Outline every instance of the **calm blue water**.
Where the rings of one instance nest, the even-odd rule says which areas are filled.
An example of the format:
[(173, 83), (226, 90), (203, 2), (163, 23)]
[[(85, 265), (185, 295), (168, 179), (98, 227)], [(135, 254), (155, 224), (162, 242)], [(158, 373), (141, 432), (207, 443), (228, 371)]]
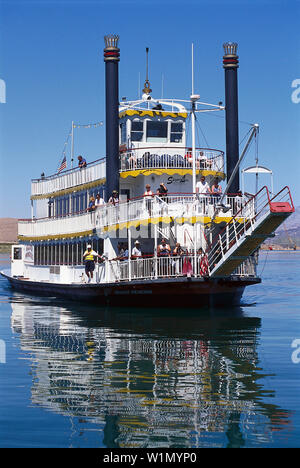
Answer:
[[(13, 293), (4, 279), (0, 278), (0, 447), (143, 447), (147, 448), (244, 447), (300, 447), (299, 379), (300, 375), (300, 298), (300, 252), (268, 252), (261, 254), (259, 267), (264, 283), (246, 288), (242, 307), (235, 309), (166, 312), (162, 310), (113, 310), (61, 302)], [(2, 255), (0, 266), (4, 267), (5, 259)]]

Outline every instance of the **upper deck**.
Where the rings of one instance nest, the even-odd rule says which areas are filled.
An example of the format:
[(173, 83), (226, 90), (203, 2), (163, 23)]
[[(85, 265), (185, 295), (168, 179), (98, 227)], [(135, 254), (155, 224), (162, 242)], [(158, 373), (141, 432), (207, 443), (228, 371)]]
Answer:
[(105, 158), (103, 158), (87, 164), (87, 167), (81, 169), (78, 167), (45, 177), (31, 180), (31, 199), (47, 198), (55, 195), (56, 196), (77, 190), (88, 188), (99, 183), (105, 183)]
[[(191, 152), (189, 147), (166, 147), (144, 147), (120, 152), (120, 178), (125, 180), (128, 176), (135, 177), (139, 175), (164, 174), (172, 175), (176, 173), (180, 175), (188, 174), (192, 174)], [(31, 180), (31, 199), (50, 198), (81, 190), (92, 188), (93, 186), (105, 184), (106, 169), (105, 158), (103, 158), (90, 163), (84, 169), (76, 168), (65, 171), (61, 173), (37, 179)], [(210, 175), (224, 179), (225, 175), (224, 170), (224, 152), (219, 150), (206, 148), (196, 148), (196, 169), (197, 173), (206, 176)]]
[[(128, 190), (128, 182), (131, 187), (130, 199), (139, 195), (141, 187), (146, 183), (150, 183), (145, 178), (154, 174), (160, 177), (165, 175), (172, 176), (176, 174), (180, 176), (190, 176), (183, 190), (172, 187), (173, 191), (191, 192), (191, 179), (193, 171), (193, 152), (191, 147), (187, 146), (186, 123), (189, 113), (186, 106), (188, 101), (158, 100), (148, 95), (137, 101), (122, 102), (119, 108), (119, 165), (120, 187)], [(31, 181), (31, 199), (33, 200), (62, 197), (81, 191), (86, 191), (86, 197), (90, 196), (89, 190), (105, 184), (106, 180), (106, 159), (102, 158), (88, 164), (83, 168), (77, 167)], [(217, 149), (196, 147), (195, 152), (195, 167), (197, 175), (201, 174), (209, 178), (210, 183), (214, 177), (225, 179), (224, 166), (224, 152)], [(220, 106), (211, 105), (213, 110), (221, 110)], [(141, 176), (135, 185), (134, 179)], [(136, 186), (136, 190), (132, 189)]]

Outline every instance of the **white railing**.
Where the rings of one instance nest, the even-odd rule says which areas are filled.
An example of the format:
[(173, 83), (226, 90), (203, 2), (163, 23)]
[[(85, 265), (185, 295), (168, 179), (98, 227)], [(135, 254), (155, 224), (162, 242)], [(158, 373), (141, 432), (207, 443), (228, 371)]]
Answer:
[[(192, 154), (190, 148), (180, 147), (145, 147), (130, 150), (120, 154), (120, 172), (142, 169), (144, 170), (151, 169), (192, 169)], [(219, 172), (224, 172), (224, 154), (222, 151), (218, 150), (203, 148), (196, 148), (196, 169), (205, 170), (209, 170)]]
[(246, 236), (251, 236), (253, 232), (259, 224), (270, 212), (272, 208), (272, 204), (284, 203), (289, 205), (293, 210), (293, 204), (290, 193), (289, 188), (285, 187), (276, 195), (271, 200), (267, 186), (263, 187), (258, 193), (247, 201), (233, 217), (217, 237), (213, 239), (208, 255), (209, 266), (211, 271), (221, 262), (228, 258), (233, 250), (238, 247)]
[(109, 260), (109, 281), (130, 281), (140, 279), (154, 279), (163, 278), (186, 277), (195, 277), (206, 276), (208, 272), (205, 266), (205, 256), (201, 255), (188, 254), (180, 256), (152, 257), (142, 257), (132, 260)]
[[(189, 253), (181, 256), (153, 257), (141, 257), (136, 259), (122, 260), (112, 260), (108, 261), (109, 267), (109, 276), (107, 280), (110, 282), (131, 281), (142, 279), (174, 278), (181, 277), (205, 277), (209, 276), (209, 271), (206, 254), (199, 255), (193, 253)], [(256, 260), (251, 257), (233, 272), (233, 276), (252, 277), (256, 277)]]
[(31, 185), (31, 195), (33, 196), (50, 194), (58, 191), (88, 183), (96, 180), (105, 178), (105, 159), (101, 159), (89, 164), (83, 168), (77, 168), (61, 172), (60, 174), (56, 174), (48, 177), (32, 180)]
[(18, 225), (18, 236), (35, 237), (47, 236), (52, 237), (56, 235), (78, 233), (91, 230), (95, 225), (95, 220), (91, 213), (81, 213), (79, 214), (66, 216), (62, 218), (46, 218), (30, 220), (19, 220)]
[(257, 260), (255, 256), (250, 256), (238, 267), (235, 269), (231, 276), (250, 277), (256, 277), (257, 275)]
[[(218, 205), (220, 198), (219, 196), (206, 195), (180, 194), (169, 194), (164, 197), (155, 196), (150, 199), (143, 197), (127, 202), (121, 202), (115, 206), (107, 204), (98, 208), (93, 212), (84, 212), (75, 214), (71, 213), (61, 217), (56, 217), (28, 220), (20, 220), (18, 226), (18, 234), (27, 237), (36, 237), (48, 235), (52, 237), (55, 235), (76, 233), (94, 229), (100, 229), (119, 223), (124, 223), (132, 221), (145, 220), (162, 216), (175, 218), (180, 217), (205, 216), (212, 217)], [(218, 215), (221, 216), (231, 217), (237, 212), (240, 206), (242, 197), (226, 196), (223, 206), (218, 208)], [(248, 217), (251, 204), (247, 209), (243, 215)]]

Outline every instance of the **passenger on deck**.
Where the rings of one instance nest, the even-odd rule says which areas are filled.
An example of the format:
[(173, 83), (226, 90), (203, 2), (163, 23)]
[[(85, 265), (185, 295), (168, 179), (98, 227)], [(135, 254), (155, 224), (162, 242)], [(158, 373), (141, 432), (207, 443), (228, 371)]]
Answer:
[(127, 162), (128, 164), (128, 168), (129, 170), (136, 169), (137, 164), (136, 163), (137, 160), (135, 155), (134, 152), (131, 152), (128, 158)]
[(121, 257), (120, 255), (120, 260), (124, 261), (127, 260), (128, 260), (129, 254), (128, 248), (127, 244), (123, 244), (123, 251)]
[(174, 249), (173, 250), (172, 255), (173, 253), (173, 257), (177, 257), (172, 261), (172, 265), (175, 270), (175, 273), (177, 277), (182, 271), (182, 262), (183, 264), (182, 258), (185, 253), (184, 249), (181, 246), (179, 242), (177, 242)]
[(186, 167), (189, 167), (190, 164), (191, 166), (193, 161), (192, 152), (192, 148), (188, 148), (186, 153), (185, 156)]
[(90, 283), (93, 278), (93, 274), (95, 267), (95, 257), (101, 258), (103, 257), (93, 250), (92, 251), (92, 247), (89, 243), (89, 245), (87, 245), (87, 249), (84, 253), (83, 256), (83, 260), (85, 264), (85, 272), (88, 278), (88, 282)]
[(159, 276), (169, 276), (170, 274), (170, 258), (171, 250), (170, 245), (166, 243), (166, 239), (162, 238), (161, 243), (157, 248), (157, 254), (161, 259), (158, 264), (158, 272)]
[(119, 204), (118, 190), (117, 192), (117, 190), (113, 190), (112, 194), (108, 201), (109, 204), (115, 205)]
[(152, 210), (152, 205), (154, 194), (151, 190), (151, 186), (148, 184), (146, 184), (145, 189), (145, 191), (143, 195), (145, 200), (146, 208), (148, 211), (149, 212), (149, 216), (151, 216)]
[(92, 212), (95, 211), (96, 206), (95, 205), (95, 199), (92, 195), (90, 198), (89, 204), (87, 210), (88, 212)]
[(134, 259), (142, 257), (142, 254), (140, 246), (140, 243), (137, 239), (135, 242), (135, 245), (132, 250), (132, 258)]
[(239, 211), (242, 216), (243, 195), (240, 189), (235, 196), (234, 203), (234, 214), (238, 213)]
[(222, 193), (222, 189), (218, 182), (218, 181), (217, 177), (214, 181), (214, 183), (211, 188), (210, 191), (210, 192), (212, 195), (217, 197), (221, 195)]
[(159, 187), (156, 192), (157, 195), (163, 200), (167, 203), (168, 201), (167, 196), (168, 190), (163, 182), (161, 182)]
[(99, 193), (96, 196), (95, 203), (95, 207), (97, 208), (105, 204), (103, 197), (102, 199)]
[(80, 155), (78, 157), (78, 166), (79, 168), (83, 168), (87, 166), (86, 160)]
[(171, 249), (169, 244), (167, 244), (165, 239), (163, 237), (160, 244), (157, 248), (157, 252), (158, 256), (163, 257), (169, 256), (171, 252)]
[(184, 250), (181, 246), (179, 242), (177, 242), (174, 249), (173, 250), (173, 255), (176, 256), (182, 256), (184, 254)]
[(205, 152), (201, 151), (200, 150), (198, 158), (200, 169), (211, 169), (212, 163), (212, 161), (208, 159), (208, 157), (203, 153)]
[(207, 209), (207, 203), (208, 205), (210, 191), (209, 184), (205, 181), (205, 177), (202, 175), (196, 185), (196, 193), (198, 194), (201, 207), (202, 213), (206, 213)]
[(140, 245), (140, 241), (136, 240), (131, 255), (131, 259), (134, 260), (132, 267), (133, 277), (137, 278), (141, 278), (144, 276), (143, 271), (143, 264), (142, 253)]
[(210, 192), (209, 184), (205, 181), (205, 176), (201, 175), (200, 179), (196, 184), (196, 193), (203, 197), (207, 194), (211, 193)]

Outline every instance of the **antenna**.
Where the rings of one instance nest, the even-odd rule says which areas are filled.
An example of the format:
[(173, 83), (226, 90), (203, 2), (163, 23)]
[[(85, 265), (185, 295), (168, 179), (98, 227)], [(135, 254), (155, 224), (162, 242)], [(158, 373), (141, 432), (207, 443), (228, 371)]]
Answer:
[(139, 71), (138, 76), (138, 99), (140, 99), (140, 95), (141, 85), (140, 80), (141, 82), (141, 75)]
[(143, 91), (144, 94), (149, 95), (152, 91), (152, 89), (150, 87), (150, 83), (148, 77), (148, 61), (149, 49), (150, 48), (146, 47), (146, 78)]
[(194, 43), (192, 43), (192, 90), (191, 94), (194, 95)]
[(146, 47), (146, 80), (148, 83), (148, 61), (149, 49), (150, 48)]

